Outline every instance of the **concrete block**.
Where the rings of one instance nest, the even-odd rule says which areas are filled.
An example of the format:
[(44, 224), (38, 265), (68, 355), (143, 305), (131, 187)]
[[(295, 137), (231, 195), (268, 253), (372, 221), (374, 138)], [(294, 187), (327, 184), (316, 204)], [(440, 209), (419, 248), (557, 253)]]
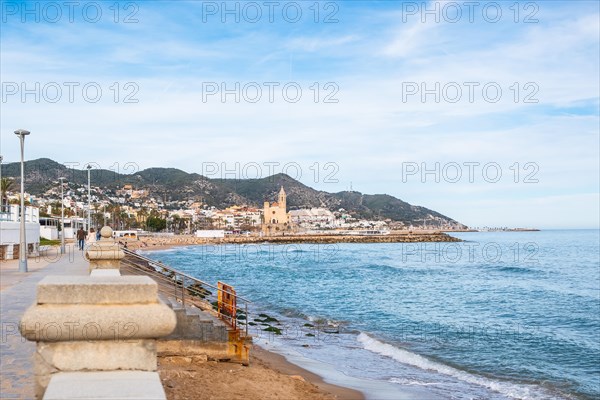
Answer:
[(108, 277), (121, 276), (121, 275), (118, 269), (93, 269), (90, 273), (90, 277)]
[(44, 343), (38, 343), (34, 355), (34, 366), (35, 390), (39, 397), (44, 393), (49, 381), (54, 374), (59, 372), (129, 370), (156, 371), (157, 367), (156, 340), (139, 340), (137, 341), (87, 341)]
[(84, 304), (80, 305), (62, 304), (54, 304), (34, 305), (27, 310), (21, 320), (20, 332), (27, 340), (39, 342), (48, 342), (90, 340), (112, 340), (158, 338), (169, 335), (175, 328), (176, 320), (174, 312), (168, 307), (160, 302), (153, 304), (122, 304), (102, 305)]
[(90, 260), (89, 267), (90, 272), (94, 270), (95, 269), (109, 269), (120, 270), (120, 261), (118, 260), (113, 260), (101, 259), (99, 260)]
[(37, 284), (37, 304), (124, 304), (157, 303), (158, 286), (155, 281), (146, 276), (105, 276), (101, 277), (93, 276), (47, 276)]
[(156, 371), (157, 367), (156, 354), (156, 340), (138, 340), (136, 341), (82, 341), (47, 343), (38, 343), (34, 356), (36, 360), (35, 375), (42, 375), (56, 370), (61, 371), (71, 371), (94, 370), (104, 371), (117, 370), (131, 370)]
[(124, 371), (116, 371), (112, 372), (64, 372), (56, 374), (52, 377), (43, 399), (48, 400), (166, 400), (166, 395), (162, 386), (158, 373), (154, 372)]

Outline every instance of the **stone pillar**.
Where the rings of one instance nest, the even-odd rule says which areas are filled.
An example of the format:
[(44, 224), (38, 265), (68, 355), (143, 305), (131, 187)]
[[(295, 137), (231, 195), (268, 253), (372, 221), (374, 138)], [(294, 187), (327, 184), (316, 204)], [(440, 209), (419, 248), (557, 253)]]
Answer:
[(37, 302), (24, 313), (20, 327), (21, 334), (28, 340), (37, 342), (34, 360), (35, 391), (37, 398), (41, 399), (52, 376), (59, 372), (80, 372), (129, 370), (134, 371), (157, 371), (156, 339), (170, 334), (175, 329), (176, 319), (174, 312), (159, 300), (157, 283), (147, 276), (116, 276), (102, 277), (80, 276), (47, 276), (37, 285)]
[(90, 263), (89, 267), (91, 271), (95, 269), (115, 269), (119, 270), (120, 266), (120, 260), (124, 257), (124, 253), (118, 244), (112, 237), (113, 230), (110, 227), (106, 226), (101, 229), (101, 238), (99, 241), (93, 242), (88, 246), (86, 253)]

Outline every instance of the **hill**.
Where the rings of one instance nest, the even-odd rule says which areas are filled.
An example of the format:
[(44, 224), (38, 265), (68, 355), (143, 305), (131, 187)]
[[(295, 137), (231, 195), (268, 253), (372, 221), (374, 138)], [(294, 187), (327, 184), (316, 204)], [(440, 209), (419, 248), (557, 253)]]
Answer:
[[(344, 209), (349, 213), (359, 218), (378, 219), (389, 219), (409, 225), (421, 225), (426, 221), (436, 220), (441, 223), (462, 226), (456, 221), (435, 211), (423, 207), (412, 205), (388, 194), (364, 194), (354, 191), (347, 191), (332, 193), (316, 190), (284, 174), (279, 174), (260, 179), (209, 179), (196, 173), (190, 173), (174, 168), (150, 168), (130, 174), (123, 174), (104, 169), (92, 169), (90, 173), (93, 186), (113, 190), (120, 188), (126, 184), (132, 184), (136, 189), (148, 189), (151, 196), (174, 201), (191, 199), (201, 201), (210, 206), (221, 208), (236, 204), (245, 204), (261, 207), (264, 200), (274, 200), (281, 186), (286, 189), (289, 209), (316, 207), (323, 207), (333, 210)], [(87, 172), (82, 165), (67, 166), (46, 158), (25, 162), (27, 191), (39, 196), (55, 185), (61, 175), (71, 182), (81, 185), (87, 185)], [(10, 163), (3, 165), (2, 177), (20, 177), (20, 163)]]

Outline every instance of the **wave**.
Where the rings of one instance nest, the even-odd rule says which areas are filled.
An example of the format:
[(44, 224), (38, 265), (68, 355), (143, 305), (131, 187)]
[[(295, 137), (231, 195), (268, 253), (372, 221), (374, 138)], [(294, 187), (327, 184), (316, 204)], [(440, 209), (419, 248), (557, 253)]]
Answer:
[(523, 273), (529, 274), (531, 273), (535, 274), (540, 272), (537, 270), (525, 267), (515, 266), (504, 266), (498, 268), (499, 271), (503, 272), (518, 273), (516, 274)]
[[(392, 358), (396, 361), (422, 369), (431, 371), (450, 376), (464, 382), (481, 386), (515, 399), (524, 399), (556, 398), (556, 394), (552, 394), (538, 386), (511, 383), (498, 381), (466, 372), (438, 362), (430, 360), (422, 356), (380, 341), (371, 337), (364, 333), (360, 333), (356, 339), (362, 344), (364, 349), (383, 356)], [(422, 382), (419, 384), (423, 385), (426, 383)]]
[(403, 385), (410, 386), (437, 386), (442, 384), (444, 383), (438, 382), (426, 382), (414, 380), (398, 378), (391, 378), (390, 377), (389, 382), (396, 383)]

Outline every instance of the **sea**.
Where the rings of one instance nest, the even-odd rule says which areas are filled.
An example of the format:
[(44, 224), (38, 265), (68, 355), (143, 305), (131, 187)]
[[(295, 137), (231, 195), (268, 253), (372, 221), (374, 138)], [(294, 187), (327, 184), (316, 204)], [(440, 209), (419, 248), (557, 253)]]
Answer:
[(544, 230), (535, 232), (477, 232), (451, 233), (464, 241), (455, 243), (249, 244), (204, 245), (145, 252), (147, 256), (213, 284), (220, 281), (233, 285), (238, 294), (249, 300), (249, 328), (256, 344), (284, 355), (288, 360), (322, 376), (328, 382), (360, 390), (369, 399), (600, 399), (600, 234), (598, 230)]

